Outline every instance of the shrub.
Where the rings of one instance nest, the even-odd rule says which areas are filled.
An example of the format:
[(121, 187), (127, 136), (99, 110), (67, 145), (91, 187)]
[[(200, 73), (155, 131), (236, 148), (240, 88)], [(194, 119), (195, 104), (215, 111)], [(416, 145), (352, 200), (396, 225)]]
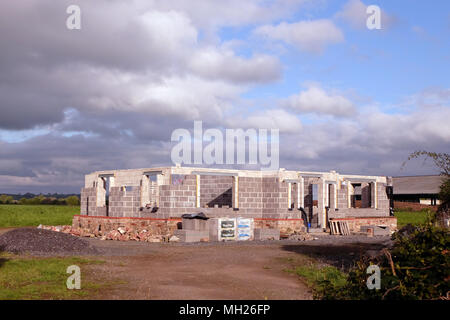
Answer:
[(3, 195), (0, 195), (0, 203), (5, 204), (11, 204), (15, 201), (14, 200), (12, 196)]
[(76, 196), (70, 196), (66, 198), (65, 201), (68, 204), (66, 205), (74, 206), (78, 206), (80, 203), (79, 198)]
[[(450, 241), (449, 231), (444, 228), (436, 227), (431, 218), (427, 224), (418, 226), (409, 225), (403, 228), (393, 235), (394, 245), (391, 250), (384, 249), (382, 255), (372, 260), (366, 257), (360, 260), (357, 264), (349, 273), (346, 286), (341, 287), (327, 285), (327, 295), (322, 299), (391, 299), (395, 300), (406, 299), (443, 299), (448, 297), (450, 274), (450, 253), (449, 249)], [(366, 272), (367, 268), (371, 264), (379, 265), (381, 272), (381, 290), (368, 290), (366, 283), (368, 276)]]

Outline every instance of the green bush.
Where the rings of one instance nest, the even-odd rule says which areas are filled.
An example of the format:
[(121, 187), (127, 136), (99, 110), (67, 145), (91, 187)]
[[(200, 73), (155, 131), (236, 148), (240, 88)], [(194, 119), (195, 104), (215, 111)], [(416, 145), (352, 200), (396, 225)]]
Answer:
[(72, 206), (76, 206), (80, 205), (80, 201), (78, 197), (76, 196), (70, 196), (66, 198), (65, 201), (68, 204), (66, 205)]
[[(384, 249), (383, 254), (374, 259), (362, 258), (349, 273), (346, 286), (340, 287), (328, 283), (326, 293), (321, 299), (375, 299), (396, 300), (407, 299), (411, 300), (420, 299), (441, 299), (447, 296), (450, 289), (449, 281), (450, 277), (450, 238), (448, 229), (438, 227), (430, 220), (427, 224), (416, 226), (409, 225), (403, 228), (393, 235), (394, 245), (391, 250)], [(366, 282), (369, 275), (365, 272), (370, 264), (375, 264), (379, 266), (381, 271), (381, 288), (371, 290), (367, 288)]]
[(442, 203), (450, 203), (450, 178), (446, 178), (442, 185), (440, 186), (439, 199), (440, 199)]
[(12, 196), (3, 195), (0, 195), (0, 203), (3, 204), (11, 204), (15, 201), (14, 200)]

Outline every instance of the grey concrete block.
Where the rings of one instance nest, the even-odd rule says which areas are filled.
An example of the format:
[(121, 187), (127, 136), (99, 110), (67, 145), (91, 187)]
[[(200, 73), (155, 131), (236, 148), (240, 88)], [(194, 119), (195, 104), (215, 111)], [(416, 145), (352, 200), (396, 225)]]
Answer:
[(361, 232), (369, 234), (367, 235), (369, 236), (385, 236), (390, 235), (390, 228), (387, 226), (361, 226), (360, 229)]
[(179, 229), (174, 231), (174, 235), (178, 237), (179, 238), (181, 242), (199, 242), (203, 239), (209, 239), (209, 231), (205, 231), (187, 230)]
[(254, 231), (254, 239), (257, 240), (279, 240), (280, 238), (280, 230), (278, 229), (258, 228), (255, 228)]
[(187, 230), (205, 231), (209, 231), (209, 220), (195, 219), (182, 219), (182, 229)]

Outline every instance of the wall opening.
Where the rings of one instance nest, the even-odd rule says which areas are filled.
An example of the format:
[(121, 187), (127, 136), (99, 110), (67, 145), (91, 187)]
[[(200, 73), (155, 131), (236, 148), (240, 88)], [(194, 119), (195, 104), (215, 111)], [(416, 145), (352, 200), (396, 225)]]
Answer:
[(209, 175), (200, 175), (200, 207), (207, 207), (209, 208), (220, 207), (233, 208), (233, 176)]
[(351, 186), (353, 190), (353, 192), (351, 195), (351, 207), (354, 208), (362, 208), (361, 193), (361, 183), (352, 183)]
[(312, 184), (312, 206), (314, 207), (318, 207), (318, 184)]

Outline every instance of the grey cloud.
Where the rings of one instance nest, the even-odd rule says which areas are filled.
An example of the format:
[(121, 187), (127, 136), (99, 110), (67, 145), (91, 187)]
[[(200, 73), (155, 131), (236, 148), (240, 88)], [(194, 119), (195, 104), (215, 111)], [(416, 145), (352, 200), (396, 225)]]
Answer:
[[(193, 119), (202, 116), (221, 117), (221, 111), (232, 107), (231, 102), (253, 84), (278, 80), (281, 73), (281, 65), (276, 57), (256, 54), (251, 58), (242, 58), (229, 49), (211, 45), (206, 46), (199, 42), (197, 28), (191, 20), (192, 11), (166, 10), (161, 4), (138, 1), (135, 6), (129, 6), (126, 1), (92, 1), (81, 2), (82, 22), (81, 30), (69, 30), (65, 28), (66, 8), (73, 1), (60, 1), (56, 4), (48, 0), (29, 0), (24, 2), (0, 5), (0, 27), (4, 30), (10, 30), (0, 36), (0, 46), (5, 49), (0, 51), (0, 109), (3, 115), (0, 121), (0, 128), (20, 130), (61, 122), (64, 118), (64, 112), (71, 108), (87, 114), (119, 110), (144, 115), (183, 117)], [(201, 61), (196, 61), (191, 57), (204, 57), (203, 49), (216, 57), (212, 65), (203, 67)]]

